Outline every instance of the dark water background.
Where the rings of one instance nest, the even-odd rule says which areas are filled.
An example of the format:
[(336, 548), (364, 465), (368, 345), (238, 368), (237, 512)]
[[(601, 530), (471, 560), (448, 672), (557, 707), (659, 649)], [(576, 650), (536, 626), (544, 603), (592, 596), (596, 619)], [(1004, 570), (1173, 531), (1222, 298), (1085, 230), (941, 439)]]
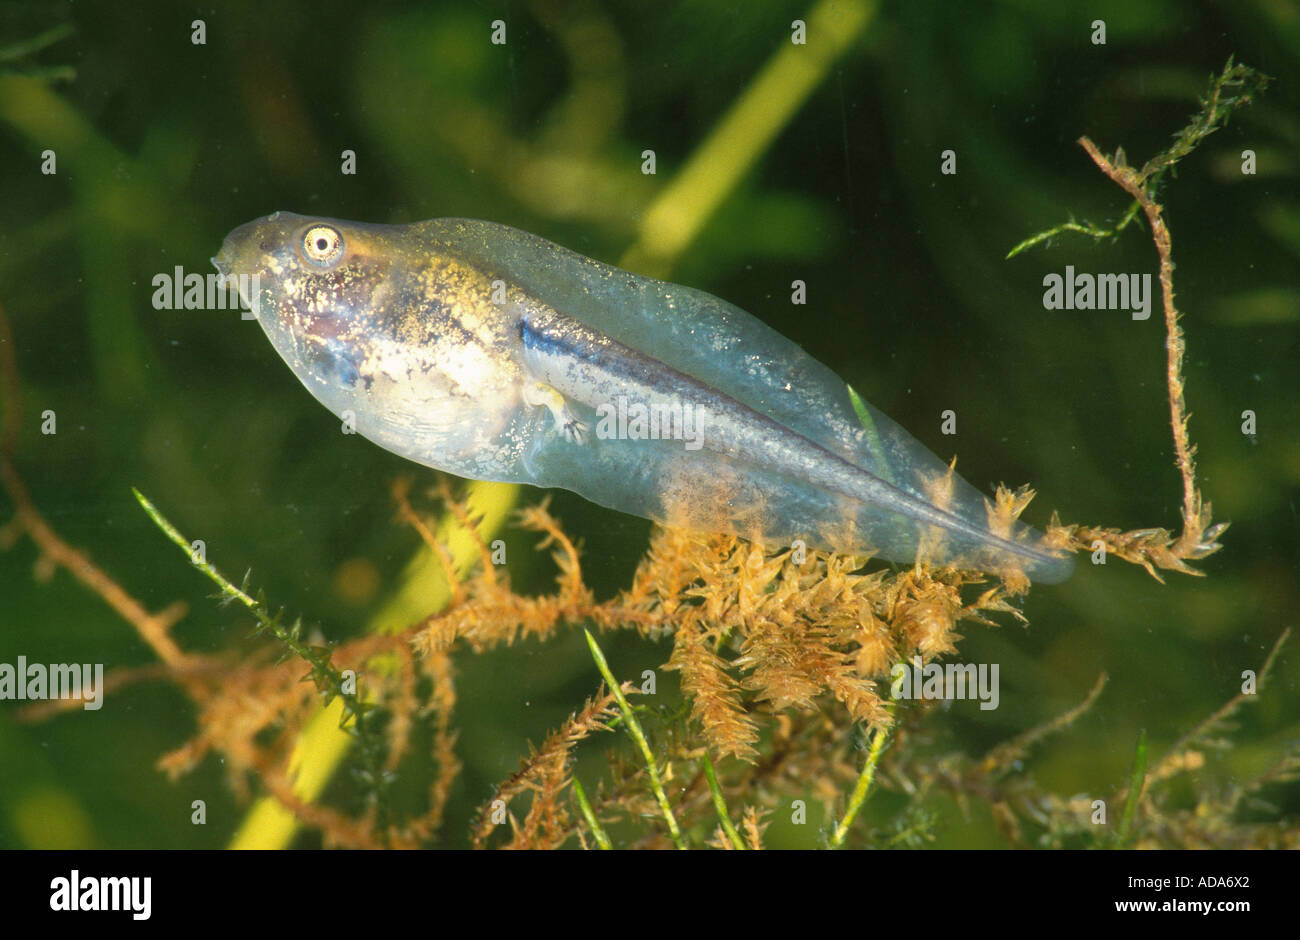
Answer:
[[(1144, 727), (1156, 755), (1230, 697), (1298, 612), (1300, 246), (1300, 11), (1294, 3), (1097, 2), (1089, 4), (884, 3), (668, 273), (670, 278), (724, 296), (792, 337), (981, 487), (1031, 482), (1040, 492), (1027, 519), (1176, 529), (1181, 495), (1169, 438), (1161, 312), (1141, 323), (1118, 311), (1044, 311), (1041, 280), (1049, 272), (1157, 272), (1151, 240), (1136, 226), (1111, 244), (1069, 235), (1008, 262), (1003, 255), (1025, 236), (1072, 217), (1108, 224), (1129, 204), (1073, 142), (1081, 133), (1139, 163), (1166, 145), (1230, 55), (1277, 78), (1266, 94), (1183, 163), (1164, 189), (1188, 343), (1187, 394), (1204, 493), (1231, 527), (1202, 580), (1171, 574), (1165, 586), (1116, 560), (1026, 599), (1030, 627), (966, 628), (961, 661), (1002, 663), (1002, 707), (990, 713), (956, 706), (935, 723), (940, 741), (975, 754), (1080, 702), (1102, 670), (1111, 682), (1091, 713), (1033, 753), (1033, 775), (1058, 794), (1113, 793)], [(0, 13), (0, 47), (67, 23), (71, 34), (38, 52), (0, 61), (0, 299), (13, 325), (25, 410), (16, 463), (48, 521), (154, 610), (180, 597), (192, 607), (174, 633), (185, 648), (208, 652), (243, 644), (249, 621), (206, 600), (209, 589), (138, 509), (129, 487), (141, 488), (229, 574), (251, 568), (259, 585), (335, 640), (359, 635), (417, 543), (392, 517), (389, 481), (419, 470), (358, 438), (347, 438), (283, 365), (255, 325), (229, 313), (153, 310), (151, 278), (176, 266), (203, 273), (228, 229), (278, 208), (383, 223), (462, 215), (517, 225), (606, 262), (621, 259), (651, 203), (810, 9), (801, 3), (597, 4), (288, 4), (272, 0), (194, 12), (167, 4), (7, 4)], [(173, 785), (153, 764), (194, 732), (194, 708), (175, 686), (144, 682), (109, 698), (103, 709), (24, 725), (0, 704), (0, 846), (224, 846), (243, 814), (214, 759)], [(458, 658), (463, 774), (449, 810), (445, 844), (462, 844), (469, 813), (598, 682), (576, 630), (551, 643)], [(131, 628), (63, 571), (40, 583), (31, 542), (0, 552), (0, 661), (104, 662), (109, 670), (153, 661)], [(1226, 780), (1260, 771), (1297, 738), (1295, 639), (1262, 701), (1244, 713), (1234, 749), (1204, 771)], [(628, 583), (649, 525), (557, 493), (552, 508), (585, 546), (586, 575), (602, 597)], [(940, 846), (1001, 845), (986, 813), (966, 818), (940, 799)], [(604, 642), (617, 671), (630, 675), (664, 663), (669, 647), (613, 635)], [(549, 590), (554, 570), (512, 534), (512, 579), (526, 593)], [(360, 598), (339, 595), (340, 574), (358, 565), (378, 579)], [(773, 827), (779, 844), (817, 844), (814, 830)], [(189, 826), (191, 800), (207, 800), (208, 825)], [(1278, 787), (1268, 795), (1294, 815), (1298, 793)], [(808, 306), (789, 304), (791, 280), (808, 283)], [(489, 44), (490, 22), (508, 20), (508, 44)], [(957, 151), (958, 175), (939, 175), (944, 149)], [(1240, 152), (1258, 153), (1258, 175), (1242, 177)], [(939, 433), (943, 410), (958, 412), (958, 435)], [(658, 175), (641, 175), (641, 151), (656, 150)], [(357, 175), (339, 174), (342, 150), (357, 152)], [(1090, 43), (1092, 19), (1107, 21), (1107, 45)], [(43, 410), (57, 412), (58, 434), (38, 433)], [(56, 148), (57, 175), (40, 174), (41, 153)], [(190, 43), (194, 16), (206, 19), (207, 44)], [(53, 98), (37, 96), (15, 76), (38, 77)], [(1254, 440), (1240, 432), (1246, 409), (1258, 415)]]

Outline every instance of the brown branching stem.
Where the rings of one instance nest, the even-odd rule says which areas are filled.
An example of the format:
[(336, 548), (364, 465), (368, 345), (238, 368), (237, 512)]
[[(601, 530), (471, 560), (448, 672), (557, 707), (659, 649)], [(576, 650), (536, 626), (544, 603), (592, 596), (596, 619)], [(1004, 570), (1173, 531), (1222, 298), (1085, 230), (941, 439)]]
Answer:
[(1151, 176), (1124, 164), (1122, 154), (1116, 154), (1114, 159), (1106, 157), (1086, 135), (1077, 141), (1106, 176), (1137, 200), (1146, 216), (1159, 259), (1159, 271), (1166, 330), (1166, 381), (1176, 460), (1183, 486), (1182, 533), (1170, 550), (1179, 558), (1203, 557), (1202, 539), (1210, 523), (1209, 505), (1204, 503), (1195, 483), (1194, 445), (1190, 444), (1184, 392), (1183, 364), (1185, 341), (1174, 300), (1172, 246), (1171, 234), (1164, 220), (1162, 207), (1150, 194), (1146, 186)]
[(1271, 79), (1255, 70), (1229, 59), (1221, 73), (1211, 79), (1209, 91), (1187, 125), (1174, 135), (1174, 142), (1137, 170), (1128, 164), (1121, 149), (1107, 157), (1086, 135), (1077, 141), (1101, 171), (1134, 200), (1118, 224), (1110, 228), (1068, 222), (1027, 238), (1010, 251), (1008, 259), (1065, 231), (1075, 231), (1100, 240), (1117, 236), (1140, 211), (1146, 216), (1158, 256), (1166, 336), (1166, 383), (1176, 463), (1182, 482), (1182, 533), (1176, 538), (1162, 527), (1123, 532), (1118, 529), (1075, 525), (1063, 526), (1053, 517), (1048, 538), (1060, 548), (1089, 551), (1100, 545), (1115, 556), (1142, 566), (1159, 581), (1158, 568), (1196, 575), (1202, 574), (1185, 562), (1209, 556), (1222, 547), (1216, 539), (1228, 528), (1228, 523), (1213, 524), (1211, 505), (1204, 500), (1195, 483), (1195, 447), (1190, 440), (1183, 371), (1185, 344), (1173, 284), (1172, 236), (1155, 193), (1164, 175), (1208, 137), (1226, 124), (1235, 110), (1252, 102), (1255, 93), (1263, 90)]

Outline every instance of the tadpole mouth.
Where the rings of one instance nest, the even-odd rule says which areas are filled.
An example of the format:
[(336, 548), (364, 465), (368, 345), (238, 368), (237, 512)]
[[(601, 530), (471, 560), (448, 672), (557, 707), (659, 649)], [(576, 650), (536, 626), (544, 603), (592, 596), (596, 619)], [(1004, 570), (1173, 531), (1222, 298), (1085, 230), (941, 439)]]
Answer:
[(259, 237), (260, 220), (237, 227), (229, 232), (224, 239), (220, 251), (210, 260), (222, 275), (246, 273), (250, 272), (239, 270), (238, 266), (241, 261), (247, 265), (253, 256), (249, 249), (255, 247)]

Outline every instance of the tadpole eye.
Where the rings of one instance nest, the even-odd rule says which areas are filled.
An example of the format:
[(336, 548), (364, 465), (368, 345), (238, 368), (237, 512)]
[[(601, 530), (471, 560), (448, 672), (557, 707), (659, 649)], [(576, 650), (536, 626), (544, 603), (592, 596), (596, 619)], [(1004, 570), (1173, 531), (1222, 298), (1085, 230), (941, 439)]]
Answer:
[(339, 231), (328, 225), (318, 224), (310, 227), (305, 233), (302, 244), (302, 253), (307, 260), (318, 267), (328, 267), (334, 264), (342, 255), (344, 251), (343, 237)]

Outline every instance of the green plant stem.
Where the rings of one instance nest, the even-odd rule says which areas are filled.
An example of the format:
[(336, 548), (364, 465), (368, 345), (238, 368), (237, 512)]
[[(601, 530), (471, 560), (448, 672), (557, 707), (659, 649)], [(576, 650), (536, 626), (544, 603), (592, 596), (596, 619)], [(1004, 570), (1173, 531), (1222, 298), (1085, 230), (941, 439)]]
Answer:
[[(1271, 81), (1270, 77), (1244, 65), (1235, 64), (1230, 56), (1222, 72), (1212, 79), (1208, 93), (1187, 125), (1174, 135), (1174, 143), (1150, 159), (1140, 170), (1132, 171), (1135, 187), (1152, 199), (1164, 174), (1190, 153), (1207, 137), (1226, 125), (1235, 110), (1251, 103), (1255, 94), (1264, 90)], [(1135, 199), (1128, 207), (1120, 221), (1112, 228), (1102, 228), (1088, 223), (1082, 224), (1070, 221), (1033, 235), (1019, 243), (1005, 256), (1007, 260), (1063, 232), (1077, 232), (1099, 240), (1116, 236), (1134, 220), (1143, 207), (1141, 200)], [(1129, 171), (1122, 150), (1118, 150), (1111, 161), (1118, 169)]]
[(589, 630), (584, 629), (588, 645), (601, 675), (617, 701), (629, 732), (641, 753), (647, 768), (652, 792), (665, 818), (674, 845), (679, 849), (686, 849), (679, 827), (662, 786), (654, 757), (641, 727), (619, 684), (615, 681), (602, 650)]
[(865, 763), (857, 781), (844, 816), (838, 825), (830, 840), (830, 848), (836, 849), (841, 847), (854, 820), (870, 792), (879, 760), (882, 755), (889, 732), (885, 729), (879, 729), (874, 732)]
[(1123, 847), (1128, 842), (1145, 782), (1148, 747), (1144, 728), (1139, 733), (1134, 758), (1134, 763), (1129, 782), (1128, 792), (1120, 822), (1115, 834), (1114, 847)]
[(161, 513), (152, 502), (133, 486), (132, 492), (150, 518), (168, 538), (190, 557), (192, 564), (217, 584), (221, 590), (223, 596), (231, 600), (237, 600), (255, 614), (261, 622), (263, 618), (263, 612), (258, 601), (224, 577), (216, 568), (204, 559), (201, 560), (195, 556), (192, 545)]
[(341, 703), (339, 725), (360, 743), (361, 765), (359, 771), (373, 798), (380, 803), (380, 789), (385, 778), (382, 767), (382, 743), (366, 719), (375, 706), (364, 701), (332, 664), (330, 649), (303, 642), (301, 619), (287, 627), (282, 621), (284, 615), (271, 613), (263, 597), (254, 598), (242, 587), (237, 587), (206, 559), (198, 557), (190, 541), (136, 488), (131, 490), (144, 510), (161, 531), (189, 557), (193, 565), (218, 586), (223, 603), (237, 601), (250, 611), (258, 623), (257, 633), (270, 632), (293, 654), (305, 661), (311, 668), (310, 677), (329, 705), (336, 697)]
[(573, 791), (581, 812), (589, 827), (600, 849), (605, 850), (612, 850), (612, 843), (596, 816), (579, 779), (575, 775), (572, 780)]
[(852, 48), (878, 12), (878, 0), (818, 0), (804, 16), (809, 36), (817, 40), (800, 46), (785, 40), (660, 195), (644, 213), (639, 240), (623, 257), (619, 266), (662, 278), (675, 260), (681, 256), (778, 135), (846, 52)]
[[(872, 452), (883, 455), (890, 452), (881, 442), (876, 424), (869, 407), (852, 386), (846, 386), (852, 406), (861, 424), (868, 436)], [(883, 478), (892, 485), (895, 481), (888, 460), (881, 459), (880, 464), (880, 471)]]
[(1111, 228), (1101, 228), (1090, 223), (1066, 222), (1027, 238), (1011, 249), (1003, 260), (1008, 260), (1039, 243), (1049, 240), (1061, 233), (1069, 231), (1084, 234), (1099, 240), (1113, 237), (1119, 234), (1136, 216), (1141, 207), (1139, 202), (1134, 200), (1118, 224)]
[(704, 771), (721, 827), (734, 847), (739, 850), (743, 850), (747, 848), (731, 821), (729, 817), (724, 795), (718, 781), (712, 760), (706, 751), (703, 760)]
[(0, 62), (12, 62), (34, 54), (74, 34), (74, 29), (69, 23), (63, 23), (55, 26), (36, 36), (26, 40), (22, 40), (0, 47)]

